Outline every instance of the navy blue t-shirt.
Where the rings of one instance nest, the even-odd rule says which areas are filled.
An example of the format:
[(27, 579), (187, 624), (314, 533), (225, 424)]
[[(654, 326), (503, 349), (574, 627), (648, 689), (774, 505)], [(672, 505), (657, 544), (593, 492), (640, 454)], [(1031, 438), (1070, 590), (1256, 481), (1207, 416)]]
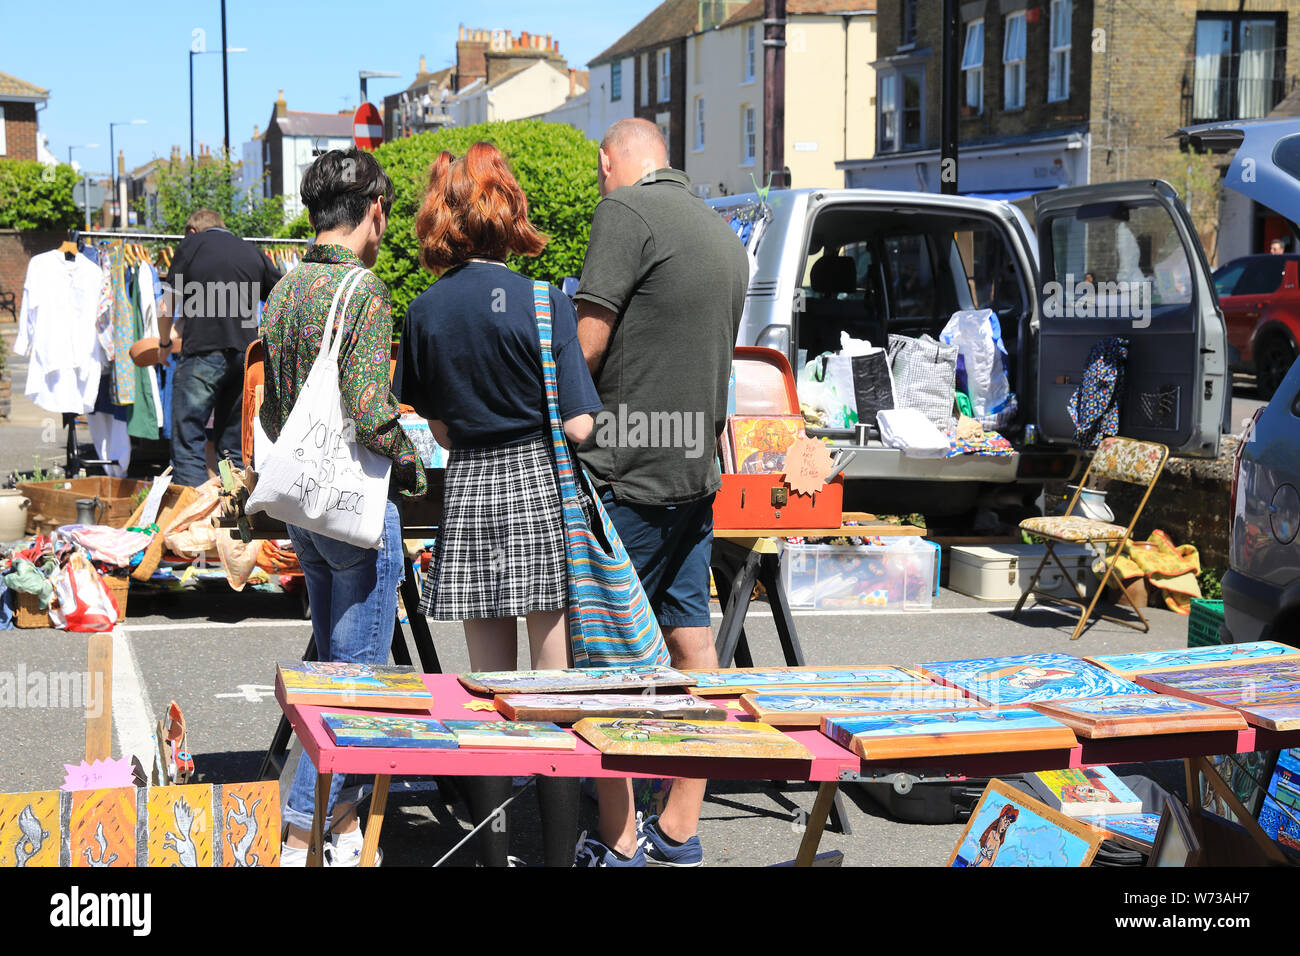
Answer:
[[(447, 272), (408, 307), (402, 342), (402, 361), (394, 392), (424, 418), (446, 423), (453, 446), (480, 447), (517, 443), (549, 434), (544, 398), (539, 339), (534, 308), (532, 280), (499, 264), (469, 261)], [(551, 285), (552, 349), (556, 364), (559, 405), (562, 420), (599, 412), (603, 408), (577, 339), (577, 320), (572, 302), (562, 292)]]

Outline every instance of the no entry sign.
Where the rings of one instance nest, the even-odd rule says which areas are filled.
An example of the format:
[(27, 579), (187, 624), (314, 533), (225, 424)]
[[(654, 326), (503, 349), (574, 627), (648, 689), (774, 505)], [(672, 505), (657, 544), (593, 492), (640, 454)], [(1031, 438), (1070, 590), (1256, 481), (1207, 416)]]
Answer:
[(354, 140), (358, 148), (367, 151), (372, 151), (383, 142), (383, 125), (378, 109), (372, 104), (368, 102), (361, 105), (354, 115)]

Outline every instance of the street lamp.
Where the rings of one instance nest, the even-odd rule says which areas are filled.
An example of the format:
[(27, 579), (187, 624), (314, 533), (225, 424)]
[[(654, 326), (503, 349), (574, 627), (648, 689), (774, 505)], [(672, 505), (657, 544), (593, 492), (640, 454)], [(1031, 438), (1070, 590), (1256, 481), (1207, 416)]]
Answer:
[(360, 83), (360, 101), (359, 106), (364, 105), (367, 101), (367, 81), (371, 78), (400, 78), (403, 74), (395, 72), (364, 70), (360, 70), (358, 74)]
[(69, 145), (68, 149), (69, 161), (69, 165), (72, 166), (73, 162), (72, 153), (75, 148), (99, 148), (99, 144), (82, 144), (80, 145)]
[[(118, 171), (114, 134), (113, 130), (116, 126), (133, 125), (146, 125), (148, 121), (139, 119), (130, 121), (110, 122), (110, 164), (113, 189), (113, 200), (118, 206), (118, 213), (124, 226), (128, 220), (125, 214), (125, 203), (121, 202), (119, 191), (117, 170)], [(117, 216), (113, 222), (117, 225)]]
[(197, 55), (223, 53), (239, 53), (248, 52), (247, 48), (226, 48), (222, 50), (204, 50), (196, 51), (192, 49), (189, 52), (189, 89), (190, 111), (190, 157), (192, 165), (195, 157), (194, 104), (193, 56)]

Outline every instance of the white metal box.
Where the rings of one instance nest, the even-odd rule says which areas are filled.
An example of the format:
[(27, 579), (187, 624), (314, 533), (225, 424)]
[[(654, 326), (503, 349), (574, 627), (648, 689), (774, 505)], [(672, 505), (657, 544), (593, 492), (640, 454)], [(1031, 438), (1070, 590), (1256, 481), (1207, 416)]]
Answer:
[[(949, 556), (949, 586), (952, 590), (983, 600), (1016, 602), (1029, 584), (1046, 551), (1046, 545), (1014, 544), (980, 546), (952, 546)], [(1085, 601), (1091, 598), (1097, 586), (1097, 578), (1090, 567), (1098, 555), (1084, 545), (1057, 544), (1054, 552), (1069, 573), (1068, 581), (1055, 561), (1049, 560), (1039, 579), (1037, 589), (1056, 596), (1077, 599), (1081, 592)]]

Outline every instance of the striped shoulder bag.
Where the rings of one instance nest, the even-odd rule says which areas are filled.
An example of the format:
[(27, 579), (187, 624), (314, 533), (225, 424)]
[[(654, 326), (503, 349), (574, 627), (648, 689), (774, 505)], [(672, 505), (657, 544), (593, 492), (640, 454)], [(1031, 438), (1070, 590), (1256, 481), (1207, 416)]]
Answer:
[[(592, 492), (589, 478), (571, 451), (559, 412), (556, 365), (552, 351), (552, 317), (549, 284), (534, 282), (534, 301), (539, 333), (545, 391), (564, 521), (569, 593), (568, 620), (574, 667), (592, 667), (670, 663), (667, 647), (637, 573), (598, 496)], [(592, 501), (599, 528), (593, 530), (584, 512), (578, 482), (582, 482)]]

